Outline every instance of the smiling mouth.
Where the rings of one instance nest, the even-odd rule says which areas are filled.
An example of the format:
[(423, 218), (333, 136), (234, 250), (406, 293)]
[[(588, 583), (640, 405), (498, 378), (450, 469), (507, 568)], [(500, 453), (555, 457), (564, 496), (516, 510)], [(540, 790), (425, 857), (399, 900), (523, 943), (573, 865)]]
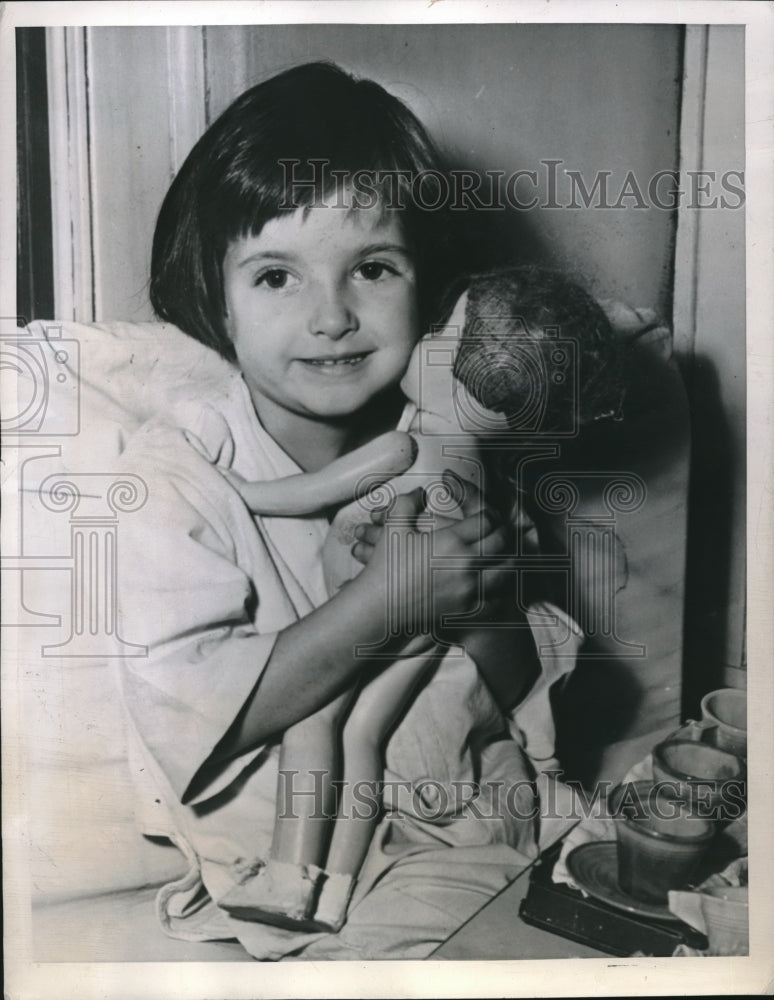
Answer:
[(325, 357), (317, 358), (307, 358), (299, 359), (302, 363), (318, 368), (327, 368), (331, 369), (342, 368), (349, 368), (354, 367), (366, 359), (370, 352), (364, 352), (356, 354), (351, 354), (330, 358)]

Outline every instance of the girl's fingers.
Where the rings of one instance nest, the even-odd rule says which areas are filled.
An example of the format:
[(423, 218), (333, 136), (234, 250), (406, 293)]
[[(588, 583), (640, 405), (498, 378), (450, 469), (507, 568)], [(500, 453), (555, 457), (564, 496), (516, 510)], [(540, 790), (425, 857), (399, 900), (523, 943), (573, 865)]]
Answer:
[(417, 488), (407, 493), (401, 494), (397, 497), (386, 517), (386, 521), (398, 521), (405, 520), (413, 522), (419, 513), (424, 509), (425, 503), (424, 490), (420, 487)]
[(364, 542), (358, 541), (352, 546), (351, 553), (354, 558), (359, 562), (365, 565), (369, 562), (374, 550), (374, 546)]
[(513, 511), (510, 520), (514, 527), (518, 531), (526, 531), (534, 527), (534, 523), (529, 515), (524, 510), (521, 506), (516, 506)]
[(483, 600), (488, 601), (510, 591), (515, 595), (516, 577), (513, 571), (513, 566), (509, 562), (495, 568), (488, 568), (482, 575)]
[(464, 518), (473, 516), (482, 510), (486, 505), (482, 492), (472, 483), (463, 479), (451, 469), (445, 468), (442, 474), (442, 478), (447, 484), (451, 494), (461, 496), (460, 509)]
[(373, 509), (370, 513), (371, 520), (374, 525), (383, 526), (386, 520), (389, 508), (385, 506), (386, 507), (380, 507)]
[(477, 554), (484, 556), (495, 556), (512, 551), (512, 546), (508, 544), (512, 539), (512, 531), (508, 528), (504, 526), (499, 526), (481, 539), (480, 550)]
[(453, 531), (462, 542), (470, 544), (485, 538), (493, 532), (501, 527), (500, 521), (488, 507), (484, 505), (481, 509), (454, 523), (448, 530)]
[(355, 538), (359, 541), (364, 542), (372, 546), (376, 544), (384, 530), (382, 526), (373, 524), (361, 523), (355, 528), (354, 532)]

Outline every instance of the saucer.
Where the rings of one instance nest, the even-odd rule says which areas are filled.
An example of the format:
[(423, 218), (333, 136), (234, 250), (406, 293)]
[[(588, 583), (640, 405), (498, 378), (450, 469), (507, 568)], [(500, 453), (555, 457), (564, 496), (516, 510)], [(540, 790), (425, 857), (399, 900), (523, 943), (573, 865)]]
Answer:
[(572, 850), (567, 857), (566, 862), (567, 868), (576, 884), (591, 896), (615, 908), (639, 915), (663, 921), (680, 922), (679, 918), (669, 910), (667, 904), (650, 903), (637, 899), (626, 893), (619, 887), (617, 871), (617, 845), (615, 841), (596, 841), (580, 845)]

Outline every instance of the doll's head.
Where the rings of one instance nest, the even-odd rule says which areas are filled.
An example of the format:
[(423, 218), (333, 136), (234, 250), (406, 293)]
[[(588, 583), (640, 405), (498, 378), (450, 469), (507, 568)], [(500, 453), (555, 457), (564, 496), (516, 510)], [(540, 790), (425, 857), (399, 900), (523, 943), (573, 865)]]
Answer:
[(559, 272), (535, 267), (519, 267), (472, 278), (468, 287), (463, 332), (453, 372), (461, 384), (484, 407), (503, 415), (510, 430), (526, 436), (574, 436), (580, 428), (593, 422), (619, 416), (624, 392), (623, 364), (625, 347), (598, 304), (578, 285)]
[(333, 65), (315, 62), (286, 71), (246, 91), (211, 125), (190, 153), (171, 186), (162, 205), (154, 235), (151, 272), (151, 300), (157, 314), (233, 361), (234, 350), (226, 331), (222, 265), (228, 245), (240, 237), (257, 236), (269, 220), (328, 202), (331, 211), (356, 211), (358, 207), (396, 211), (418, 268), (421, 324), (432, 322), (442, 289), (449, 280), (452, 249), (446, 213), (423, 206), (428, 193), (416, 179), (437, 177), (444, 168), (432, 141), (411, 110), (373, 81), (356, 79)]
[(418, 343), (401, 385), (406, 396), (423, 411), (434, 414), (461, 432), (480, 437), (505, 434), (527, 440), (556, 437), (573, 438), (583, 426), (620, 415), (624, 392), (625, 340), (615, 332), (602, 309), (582, 288), (560, 273), (536, 267), (517, 267), (472, 277), (456, 302), (444, 327), (435, 329)]

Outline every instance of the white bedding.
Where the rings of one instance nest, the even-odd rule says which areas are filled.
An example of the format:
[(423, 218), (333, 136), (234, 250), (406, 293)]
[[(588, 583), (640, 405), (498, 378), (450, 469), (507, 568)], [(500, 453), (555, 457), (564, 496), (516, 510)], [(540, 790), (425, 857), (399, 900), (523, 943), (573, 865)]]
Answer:
[[(176, 850), (145, 840), (139, 833), (129, 775), (125, 726), (113, 676), (116, 660), (110, 657), (67, 657), (41, 648), (65, 642), (72, 632), (70, 514), (42, 506), (36, 490), (52, 474), (115, 474), (128, 434), (196, 386), (206, 395), (234, 376), (230, 365), (165, 323), (56, 324), (60, 336), (47, 339), (45, 323), (28, 327), (31, 349), (37, 351), (51, 374), (45, 419), (39, 431), (22, 438), (6, 484), (6, 519), (20, 524), (14, 561), (6, 576), (19, 585), (21, 606), (14, 610), (27, 627), (11, 632), (18, 643), (17, 675), (5, 681), (18, 699), (5, 716), (18, 724), (10, 736), (18, 750), (25, 793), (15, 839), (29, 854), (29, 891), (34, 904), (37, 944), (42, 960), (56, 960), (73, 940), (73, 960), (94, 946), (94, 960), (119, 954), (128, 958), (233, 956), (247, 954), (234, 944), (192, 944), (163, 938), (149, 908), (156, 886), (181, 875), (187, 866)], [(671, 463), (650, 469), (654, 502), (628, 540), (630, 604), (624, 607), (624, 626), (640, 607), (650, 621), (633, 635), (662, 632), (651, 648), (650, 674), (639, 674), (650, 699), (630, 727), (633, 734), (677, 721), (679, 711), (680, 587), (684, 533), (685, 447)], [(387, 882), (361, 909), (349, 938), (311, 946), (308, 957), (357, 957), (357, 950), (370, 954), (426, 954), (519, 870), (513, 854), (499, 858), (500, 844), (488, 860), (460, 857), (459, 877), (470, 864), (477, 865), (476, 888), (463, 890), (469, 904), (465, 913), (442, 885), (450, 851), (429, 852), (423, 861), (408, 854), (394, 891)], [(398, 912), (405, 919), (407, 905), (428, 915), (426, 935), (386, 940), (379, 913)], [(379, 849), (373, 854), (374, 880), (385, 865)], [(620, 325), (636, 329), (643, 319), (627, 313)], [(122, 936), (109, 929), (125, 923), (132, 932)], [(64, 343), (70, 356), (66, 363), (55, 358)], [(20, 393), (35, 394), (22, 374)], [(13, 510), (14, 486), (18, 487), (18, 508)], [(664, 600), (672, 601), (667, 621)]]

